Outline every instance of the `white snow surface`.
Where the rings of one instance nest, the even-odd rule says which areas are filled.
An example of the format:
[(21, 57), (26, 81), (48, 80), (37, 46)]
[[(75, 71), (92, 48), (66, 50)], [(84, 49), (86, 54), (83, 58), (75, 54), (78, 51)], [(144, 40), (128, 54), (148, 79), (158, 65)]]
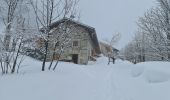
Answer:
[(150, 62), (142, 63), (135, 65), (127, 61), (117, 60), (115, 64), (106, 65), (108, 59), (104, 57), (98, 58), (97, 62), (91, 62), (87, 65), (76, 65), (71, 63), (59, 62), (59, 64), (55, 71), (49, 71), (41, 72), (41, 66), (42, 62), (27, 57), (22, 66), (19, 74), (10, 75), (6, 75), (0, 76), (0, 100), (170, 100), (170, 67), (169, 68), (170, 63), (166, 62)]

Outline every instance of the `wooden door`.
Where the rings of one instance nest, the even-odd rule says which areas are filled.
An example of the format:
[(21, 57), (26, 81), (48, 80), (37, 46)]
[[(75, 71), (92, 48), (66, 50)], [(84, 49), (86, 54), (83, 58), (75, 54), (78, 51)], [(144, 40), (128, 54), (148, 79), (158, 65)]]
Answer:
[(72, 61), (76, 64), (78, 64), (78, 54), (73, 54), (72, 57)]

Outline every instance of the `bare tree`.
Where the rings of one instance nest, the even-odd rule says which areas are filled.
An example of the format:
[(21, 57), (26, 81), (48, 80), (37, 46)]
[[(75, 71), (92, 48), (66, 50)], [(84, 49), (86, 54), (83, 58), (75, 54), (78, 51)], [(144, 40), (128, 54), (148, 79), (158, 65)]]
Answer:
[(6, 27), (5, 35), (4, 40), (5, 49), (8, 50), (9, 50), (9, 48), (11, 40), (11, 31), (12, 25), (16, 17), (16, 12), (18, 5), (19, 4), (23, 2), (23, 0), (1, 0), (1, 4), (2, 2), (0, 9), (1, 13), (1, 17), (4, 23), (4, 24)]
[[(145, 61), (145, 57), (150, 58), (152, 59), (150, 60), (164, 60), (169, 61), (170, 57), (169, 55), (170, 53), (170, 45), (169, 47), (170, 41), (170, 18), (170, 4), (169, 0), (157, 0), (157, 1), (159, 5), (156, 7), (150, 9), (143, 15), (145, 16), (140, 17), (137, 23), (138, 25), (138, 30), (136, 35), (134, 38), (134, 39), (131, 44), (134, 44), (130, 46), (137, 49), (133, 52), (136, 52), (136, 54), (134, 58), (135, 59), (137, 58), (138, 61), (137, 62)], [(131, 49), (129, 47), (130, 45), (125, 48)], [(126, 51), (130, 52), (129, 50)], [(160, 58), (162, 59), (157, 59)]]
[[(43, 38), (45, 46), (44, 44), (44, 55), (42, 67), (42, 71), (46, 70), (45, 69), (45, 63), (46, 63), (49, 50), (48, 51), (49, 47), (50, 31), (50, 26), (54, 20), (55, 21), (63, 18), (70, 17), (72, 13), (73, 15), (75, 12), (75, 7), (77, 3), (77, 0), (41, 0), (39, 3), (38, 0), (34, 1), (30, 0), (30, 2), (34, 10), (36, 18), (37, 25), (38, 29), (40, 29), (42, 33), (41, 36)], [(57, 41), (55, 44), (57, 45)]]
[[(144, 17), (141, 17), (138, 22), (138, 27), (139, 25), (140, 30), (142, 30), (142, 34), (144, 34), (147, 39), (150, 44), (146, 44), (155, 51), (155, 54), (162, 56), (165, 60), (166, 58), (163, 53), (164, 53), (168, 54), (169, 50), (168, 41), (167, 36), (168, 36), (166, 24), (164, 21), (164, 20), (161, 9), (159, 8), (154, 8), (156, 9), (152, 9), (146, 13), (145, 13)], [(165, 52), (166, 51), (168, 52)]]
[(116, 53), (115, 55), (113, 51), (113, 50), (116, 43), (120, 40), (121, 36), (121, 34), (120, 33), (116, 33), (115, 35), (114, 33), (111, 39), (112, 40), (105, 39), (105, 42), (108, 42), (106, 43), (110, 46), (108, 47), (112, 50), (109, 52), (107, 52), (108, 59), (108, 63), (109, 65), (112, 60), (114, 64), (115, 60)]
[(30, 42), (25, 42), (27, 41), (31, 39), (32, 39), (33, 35), (31, 31), (30, 30), (26, 28), (25, 23), (25, 18), (19, 18), (18, 24), (15, 28), (15, 30), (13, 30), (13, 35), (11, 35), (11, 38), (15, 38), (16, 41), (15, 42), (16, 46), (15, 44), (15, 49), (14, 49), (15, 51), (8, 52), (5, 50), (5, 46), (3, 44), (4, 44), (2, 40), (1, 39), (0, 44), (2, 44), (1, 48), (0, 53), (1, 60), (0, 58), (0, 60), (2, 72), (4, 74), (6, 74), (10, 72), (11, 73), (19, 72), (19, 68), (20, 68), (25, 56), (23, 56), (27, 53), (26, 52), (24, 48), (27, 47), (27, 48), (33, 45), (30, 44)]
[(168, 52), (168, 58), (170, 61), (170, 49), (169, 51), (170, 47), (170, 1), (168, 0), (157, 0), (159, 4), (161, 12), (162, 18), (161, 19), (163, 20), (162, 23), (163, 21), (162, 25), (164, 25), (164, 30), (166, 35), (168, 50), (167, 49)]
[[(10, 38), (10, 40), (14, 40), (12, 42), (12, 50), (8, 51), (10, 50), (7, 51), (5, 41), (4, 42), (2, 38), (0, 40), (1, 47), (0, 48), (0, 54), (1, 58), (0, 60), (2, 72), (3, 74), (12, 73), (19, 72), (19, 67), (20, 69), (21, 64), (23, 61), (24, 55), (22, 54), (26, 51), (23, 51), (24, 46), (29, 46), (29, 44), (24, 41), (26, 41), (30, 39), (33, 35), (31, 31), (28, 26), (29, 26), (29, 21), (24, 15), (26, 14), (21, 12), (26, 9), (25, 8), (26, 5), (22, 4), (22, 2), (20, 2), (20, 5), (19, 3), (16, 11), (18, 12), (16, 16), (15, 15), (15, 20), (12, 21), (14, 21), (12, 25), (11, 23)], [(3, 37), (6, 37), (6, 32), (5, 30), (5, 35)]]
[(117, 34), (113, 34), (110, 40), (108, 39), (104, 39), (105, 43), (106, 41), (108, 45), (109, 44), (111, 47), (115, 47), (114, 46), (118, 41), (119, 43), (119, 41), (121, 37), (121, 33), (115, 33)]

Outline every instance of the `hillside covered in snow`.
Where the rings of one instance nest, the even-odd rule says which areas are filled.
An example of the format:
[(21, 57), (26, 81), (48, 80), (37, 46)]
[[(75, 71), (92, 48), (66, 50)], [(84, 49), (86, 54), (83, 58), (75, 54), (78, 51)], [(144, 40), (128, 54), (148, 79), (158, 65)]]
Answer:
[(170, 95), (169, 97), (170, 89), (170, 69), (169, 67), (170, 63), (158, 62), (148, 62), (142, 63), (135, 65), (131, 63), (126, 61), (116, 60), (116, 64), (107, 65), (107, 58), (103, 57), (98, 58), (97, 62), (91, 62), (87, 65), (78, 65), (71, 63), (60, 62), (56, 70), (54, 71), (48, 71), (42, 72), (40, 67), (42, 63), (31, 58), (27, 58), (22, 65), (20, 69), (19, 74), (9, 75), (0, 76), (0, 96), (1, 100), (170, 100)]

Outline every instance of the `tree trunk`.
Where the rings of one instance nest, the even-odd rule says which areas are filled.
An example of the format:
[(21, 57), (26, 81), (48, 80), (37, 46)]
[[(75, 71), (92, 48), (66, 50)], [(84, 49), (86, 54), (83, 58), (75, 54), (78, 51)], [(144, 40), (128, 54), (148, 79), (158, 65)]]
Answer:
[(5, 35), (4, 42), (6, 52), (7, 51), (9, 51), (10, 41), (11, 38), (10, 35)]
[(45, 43), (45, 51), (44, 58), (42, 66), (42, 71), (45, 71), (45, 64), (47, 59), (48, 49), (48, 41), (49, 43), (48, 39)]
[[(167, 36), (168, 43), (168, 47), (166, 48), (168, 48), (170, 48), (170, 33), (168, 33)], [(168, 59), (170, 62), (170, 53), (169, 49), (168, 50)]]
[(12, 68), (11, 73), (14, 73), (15, 71), (16, 66), (18, 57), (19, 55), (20, 50), (22, 42), (20, 42), (19, 46), (16, 57), (14, 61), (13, 67)]
[(0, 62), (2, 73), (3, 74), (4, 74), (4, 70), (2, 62), (2, 59)]
[(49, 66), (49, 71), (51, 69), (54, 59), (56, 53), (55, 52), (56, 48), (58, 43), (55, 43), (55, 46), (53, 52), (52, 60)]
[(6, 33), (4, 38), (4, 42), (5, 50), (8, 51), (9, 51), (10, 44), (11, 36), (10, 32), (11, 28), (11, 24), (9, 23), (7, 24), (9, 24), (6, 28)]
[(60, 51), (60, 53), (56, 63), (53, 69), (54, 70), (55, 70), (59, 62), (60, 56), (61, 58), (62, 51)]

